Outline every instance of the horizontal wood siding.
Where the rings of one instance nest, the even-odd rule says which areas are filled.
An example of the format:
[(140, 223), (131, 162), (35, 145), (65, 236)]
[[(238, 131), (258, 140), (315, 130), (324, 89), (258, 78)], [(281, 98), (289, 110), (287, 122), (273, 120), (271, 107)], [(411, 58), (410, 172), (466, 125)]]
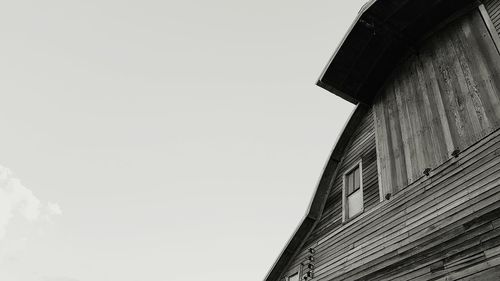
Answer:
[(314, 281), (351, 280), (500, 280), (500, 130), (492, 133), (462, 152), (458, 158), (450, 159), (432, 171), (429, 176), (416, 181), (389, 200), (377, 205), (373, 210), (365, 213), (354, 222), (324, 233), (312, 245), (316, 249), (315, 260)]
[(379, 196), (377, 170), (375, 137), (374, 132), (373, 113), (370, 109), (363, 119), (351, 138), (351, 142), (347, 146), (338, 171), (335, 178), (320, 221), (308, 240), (313, 241), (324, 233), (341, 225), (342, 221), (342, 199), (343, 177), (345, 172), (360, 160), (362, 161), (362, 170), (364, 206), (365, 212), (370, 210), (380, 202)]
[(496, 129), (500, 127), (500, 56), (478, 9), (453, 22), (427, 40), (416, 53), (410, 55), (395, 72), (374, 102), (375, 124), (377, 139), (377, 154), (379, 158), (380, 186), (383, 195), (389, 194), (393, 195), (423, 176), (427, 169), (434, 169), (452, 157), (452, 151), (465, 149)]
[(495, 28), (498, 34), (499, 33), (500, 35), (500, 0), (485, 0), (483, 2), (487, 11)]
[(289, 274), (299, 266), (306, 258), (308, 254), (308, 248), (315, 245), (319, 239), (328, 233), (342, 226), (342, 200), (343, 174), (351, 167), (361, 160), (362, 164), (363, 193), (364, 201), (364, 212), (368, 212), (374, 208), (379, 204), (380, 200), (378, 185), (377, 163), (373, 112), (370, 108), (367, 113), (362, 118), (359, 125), (355, 130), (346, 148), (331, 188), (321, 219), (314, 229), (305, 245), (292, 262), (285, 273)]
[[(300, 250), (295, 255), (282, 276), (292, 273), (310, 255), (308, 248), (314, 248), (314, 281), (351, 280), (398, 280), (402, 281), (433, 280), (500, 280), (500, 55), (479, 11), (475, 10), (469, 14), (456, 20), (427, 39), (416, 53), (411, 54), (394, 72), (368, 112), (361, 120), (345, 149), (335, 174), (322, 215)], [(362, 159), (365, 213), (347, 222), (342, 222), (342, 201), (343, 173)], [(485, 5), (493, 20), (500, 17), (500, 0), (485, 1)], [(390, 195), (387, 200), (380, 202), (380, 196)]]

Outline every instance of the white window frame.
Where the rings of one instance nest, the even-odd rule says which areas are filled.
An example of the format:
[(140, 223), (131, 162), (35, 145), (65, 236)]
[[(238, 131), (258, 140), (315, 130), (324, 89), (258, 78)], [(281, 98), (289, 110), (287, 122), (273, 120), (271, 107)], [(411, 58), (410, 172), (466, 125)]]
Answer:
[[(363, 175), (362, 160), (359, 160), (354, 164), (347, 169), (346, 170), (343, 174), (342, 198), (342, 212), (343, 222), (347, 222), (347, 221), (351, 220), (360, 215), (364, 212), (365, 203), (364, 200), (363, 179)], [(361, 210), (358, 214), (354, 216), (349, 218), (348, 211), (347, 201), (346, 188), (346, 176), (349, 174), (358, 167), (359, 167), (360, 184), (360, 189), (362, 202), (362, 206)]]

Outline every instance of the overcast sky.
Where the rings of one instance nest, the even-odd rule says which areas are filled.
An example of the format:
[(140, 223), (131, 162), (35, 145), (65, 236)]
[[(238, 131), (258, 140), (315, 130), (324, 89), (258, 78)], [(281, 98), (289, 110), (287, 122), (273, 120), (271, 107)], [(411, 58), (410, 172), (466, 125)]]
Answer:
[(255, 281), (263, 278), (302, 218), (333, 145), (353, 106), (315, 85), (316, 80), (364, 1), (284, 1), (255, 0), (251, 1), (55, 0), (3, 1), (0, 11), (0, 131), (0, 281), (189, 281), (200, 280), (235, 281)]

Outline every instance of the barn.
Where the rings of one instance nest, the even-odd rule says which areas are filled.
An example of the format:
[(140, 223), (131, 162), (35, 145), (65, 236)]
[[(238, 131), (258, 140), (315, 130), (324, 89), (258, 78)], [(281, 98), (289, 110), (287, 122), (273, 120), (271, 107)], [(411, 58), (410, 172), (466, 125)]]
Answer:
[(500, 280), (500, 0), (373, 0), (364, 5), (318, 80), (317, 85), (356, 105), (335, 145), (304, 217), (263, 281), (337, 280)]

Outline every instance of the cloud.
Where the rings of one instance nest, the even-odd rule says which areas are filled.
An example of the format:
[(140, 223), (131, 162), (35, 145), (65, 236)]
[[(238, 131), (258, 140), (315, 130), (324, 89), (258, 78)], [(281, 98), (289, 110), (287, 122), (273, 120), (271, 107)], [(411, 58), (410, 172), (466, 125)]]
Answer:
[(11, 170), (0, 165), (0, 240), (4, 238), (9, 223), (14, 216), (18, 215), (27, 221), (32, 222), (38, 220), (43, 216), (48, 217), (56, 215), (61, 215), (62, 211), (59, 205), (55, 203), (48, 203), (44, 206), (31, 190), (24, 186), (19, 179), (15, 177)]
[(57, 203), (53, 203), (49, 202), (47, 205), (48, 211), (50, 216), (51, 215), (62, 215), (62, 211), (60, 207)]

